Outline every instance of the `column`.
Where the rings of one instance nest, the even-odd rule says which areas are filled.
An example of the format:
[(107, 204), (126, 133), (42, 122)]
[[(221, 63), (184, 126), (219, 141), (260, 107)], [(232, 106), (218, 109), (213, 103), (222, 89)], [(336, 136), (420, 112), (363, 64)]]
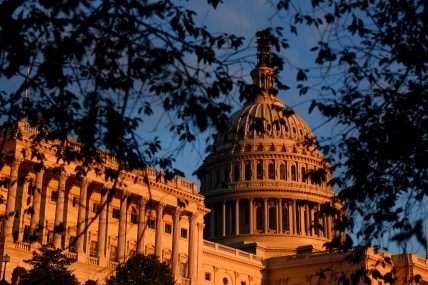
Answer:
[(279, 212), (278, 210), (279, 214), (278, 221), (279, 226), (278, 233), (281, 234), (283, 233), (283, 213), (282, 202), (282, 198), (279, 198), (278, 200), (279, 208)]
[(235, 234), (238, 235), (239, 235), (239, 219), (240, 221), (239, 212), (239, 199), (238, 197), (235, 201)]
[(123, 261), (125, 260), (126, 250), (126, 224), (127, 220), (128, 198), (129, 194), (125, 191), (124, 190), (121, 194), (120, 208), (120, 212), (118, 230), (118, 245), (117, 249), (118, 255), (118, 260), (122, 262)]
[(320, 209), (321, 211), (320, 207), (321, 208), (319, 203), (317, 203), (317, 215), (315, 225), (316, 223), (316, 234), (320, 237), (322, 237), (322, 219), (320, 215)]
[(35, 189), (35, 190), (33, 194), (33, 214), (31, 218), (30, 227), (30, 236), (36, 237), (36, 240), (40, 242), (41, 232), (38, 228), (43, 227), (43, 223), (40, 219), (41, 198), (43, 183), (43, 178), (44, 170), (42, 167), (40, 170), (36, 172)]
[(98, 233), (97, 240), (97, 257), (101, 258), (105, 258), (106, 246), (105, 247), (106, 241), (107, 220), (108, 206), (108, 202), (109, 190), (111, 189), (104, 188), (102, 190), (101, 188), (101, 193), (100, 210), (98, 219), (99, 219)]
[(223, 237), (226, 236), (226, 201), (223, 201), (223, 214), (222, 221), (223, 219), (222, 231), (222, 235)]
[(65, 193), (66, 189), (66, 181), (69, 175), (63, 171), (59, 174), (58, 189), (58, 195), (56, 205), (55, 219), (54, 228), (54, 247), (62, 249), (62, 241), (65, 234), (65, 229), (63, 220), (64, 214)]
[(178, 254), (179, 248), (179, 238), (180, 230), (179, 232), (180, 227), (179, 226), (180, 216), (182, 212), (181, 208), (176, 208), (176, 209), (173, 215), (173, 229), (172, 250), (172, 272), (175, 277), (179, 274), (179, 258)]
[(91, 181), (87, 178), (83, 178), (81, 185), (79, 203), (78, 215), (77, 224), (77, 239), (76, 244), (77, 252), (79, 253), (83, 253), (84, 251), (84, 247), (86, 232), (86, 224), (87, 202), (87, 190), (89, 185)]
[(297, 213), (296, 200), (294, 199), (292, 200), (293, 206), (292, 205), (293, 209), (293, 232), (294, 234), (298, 234), (297, 231)]
[(215, 215), (215, 204), (213, 204), (211, 205), (210, 220), (210, 238), (213, 239), (214, 239), (215, 235), (215, 222), (216, 224)]
[(254, 220), (253, 203), (254, 199), (253, 198), (249, 198), (249, 233), (252, 234), (253, 234), (254, 230)]
[(8, 192), (6, 206), (6, 216), (4, 230), (5, 235), (7, 240), (13, 240), (13, 228), (15, 213), (15, 207), (16, 197), (18, 182), (18, 173), (19, 167), (23, 160), (22, 158), (14, 158), (11, 166), (10, 173), (10, 179), (8, 188)]
[(189, 272), (189, 276), (191, 280), (191, 285), (195, 285), (197, 284), (196, 275), (196, 268), (197, 262), (196, 258), (197, 248), (197, 242), (196, 238), (197, 232), (197, 219), (198, 215), (196, 213), (192, 213), (190, 219), (190, 225), (189, 223), (190, 233), (188, 249), (189, 251), (188, 260)]
[(144, 240), (145, 226), (145, 222), (146, 204), (148, 200), (146, 197), (141, 197), (139, 203), (138, 227), (137, 234), (137, 252), (139, 253), (143, 253), (144, 251)]
[(155, 255), (161, 258), (162, 248), (162, 243), (163, 223), (163, 212), (165, 205), (166, 204), (160, 203), (159, 203), (157, 207), (157, 222), (155, 236)]
[[(197, 224), (197, 231), (198, 229), (197, 236), (196, 240), (197, 239), (196, 243), (197, 243), (195, 258), (196, 257), (195, 261), (196, 265), (195, 273), (196, 272), (203, 272), (202, 256), (203, 240), (204, 242), (203, 235), (203, 230), (205, 226), (206, 225), (202, 222), (198, 223)], [(197, 274), (199, 279), (196, 284), (203, 284), (204, 282), (204, 274)]]
[(287, 201), (288, 209), (288, 217), (289, 223), (288, 232), (291, 234), (293, 234), (294, 223), (293, 216), (293, 208), (292, 201)]
[(268, 203), (268, 198), (264, 198), (264, 232), (267, 233), (268, 233), (268, 205), (267, 201)]
[(308, 201), (305, 205), (305, 213), (306, 211), (305, 220), (306, 218), (305, 227), (305, 231), (307, 236), (311, 235), (310, 228), (310, 213), (309, 204)]

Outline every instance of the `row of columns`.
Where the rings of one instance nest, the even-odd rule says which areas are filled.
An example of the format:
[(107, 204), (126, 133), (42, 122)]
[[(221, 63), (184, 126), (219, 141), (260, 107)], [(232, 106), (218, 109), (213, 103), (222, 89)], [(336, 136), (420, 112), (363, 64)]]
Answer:
[[(9, 217), (5, 220), (4, 235), (10, 240), (12, 239), (13, 227), (16, 208), (16, 201), (19, 167), (23, 160), (21, 159), (15, 159), (11, 165), (10, 178), (6, 208), (6, 215)], [(87, 221), (88, 201), (88, 188), (91, 182), (90, 179), (85, 178), (81, 181), (76, 233), (76, 248), (78, 253), (85, 253), (84, 243), (88, 225)], [(58, 178), (58, 195), (56, 204), (54, 225), (55, 229), (53, 242), (55, 248), (62, 248), (62, 241), (65, 234), (65, 229), (60, 230), (64, 225), (64, 217), (66, 190), (66, 182), (69, 176), (66, 172), (61, 172)], [(188, 252), (188, 267), (189, 277), (195, 280), (197, 273), (198, 236), (202, 237), (202, 232), (203, 224), (197, 222), (198, 215), (190, 212), (189, 221)], [(97, 257), (101, 259), (106, 259), (106, 252), (108, 205), (109, 189), (101, 189), (101, 197), (98, 223), (97, 250)], [(118, 236), (117, 253), (119, 261), (123, 261), (126, 257), (126, 233), (129, 192), (123, 191), (120, 196), (120, 211), (118, 229)], [(36, 171), (35, 188), (33, 195), (33, 211), (30, 223), (30, 234), (34, 235), (39, 228), (43, 226), (40, 216), (44, 169)], [(179, 259), (180, 217), (183, 213), (182, 208), (176, 208), (172, 214), (173, 218), (172, 257), (172, 272), (179, 275)], [(149, 199), (145, 197), (140, 197), (139, 204), (137, 236), (136, 238), (137, 242), (136, 250), (139, 254), (144, 252), (144, 236), (146, 225), (146, 206)], [(162, 203), (158, 203), (156, 209), (157, 216), (155, 238), (155, 253), (160, 259), (162, 254), (163, 218), (164, 211), (167, 205)]]
[[(283, 218), (285, 215), (288, 219), (288, 230), (290, 234), (297, 234), (311, 236), (316, 235), (328, 238), (332, 238), (332, 218), (328, 216), (324, 216), (320, 218), (315, 217), (315, 212), (320, 212), (320, 204), (314, 204), (315, 208), (310, 208), (309, 201), (304, 201), (304, 205), (298, 205), (300, 200), (292, 199), (284, 202), (282, 198), (268, 199), (270, 198), (263, 198), (263, 204), (262, 208), (263, 212), (263, 219), (262, 223), (263, 227), (262, 232), (269, 233), (269, 207), (275, 207), (275, 216), (276, 226), (275, 230), (277, 234), (284, 234), (283, 228)], [(257, 222), (254, 217), (255, 211), (255, 205), (254, 207), (255, 198), (245, 198), (248, 202), (249, 208), (248, 213), (249, 227), (248, 234), (254, 234)], [(227, 236), (227, 222), (232, 222), (232, 211), (228, 216), (227, 205), (226, 199), (222, 204), (221, 236)], [(234, 200), (234, 235), (242, 234), (240, 231), (240, 226), (242, 222), (240, 215), (240, 198)], [(211, 209), (209, 224), (210, 224), (210, 238), (214, 240), (216, 231), (216, 208), (214, 204)], [(314, 226), (321, 225), (323, 229), (317, 227), (311, 229), (312, 221)], [(268, 200), (275, 203), (274, 206), (268, 206)], [(288, 213), (284, 214), (283, 209), (288, 209)]]

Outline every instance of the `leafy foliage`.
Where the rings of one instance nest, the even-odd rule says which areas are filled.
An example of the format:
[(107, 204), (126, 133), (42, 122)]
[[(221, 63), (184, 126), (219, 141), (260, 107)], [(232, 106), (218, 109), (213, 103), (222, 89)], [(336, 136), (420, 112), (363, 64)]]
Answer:
[(318, 96), (310, 108), (316, 108), (329, 120), (333, 120), (343, 127), (341, 132), (321, 143), (321, 148), (337, 171), (332, 184), (338, 188), (340, 199), (345, 202), (343, 210), (347, 212), (347, 218), (342, 221), (350, 232), (355, 231), (361, 243), (382, 246), (383, 240), (395, 232), (393, 239), (405, 248), (408, 241), (416, 237), (421, 244), (427, 245), (422, 223), (425, 214), (422, 205), (426, 202), (428, 185), (428, 119), (426, 113), (428, 108), (427, 79), (428, 44), (427, 21), (427, 2), (422, 0), (407, 1), (363, 0), (351, 1), (311, 0), (309, 8), (300, 2), (279, 0), (273, 2), (293, 34), (299, 34), (299, 27), (316, 28), (321, 36), (318, 44), (311, 49), (316, 54), (315, 63), (322, 79), (318, 84), (314, 83), (315, 75), (310, 75), (311, 71), (300, 69), (296, 77), (298, 81), (311, 81), (311, 86), (299, 84), (301, 94), (312, 93)]
[(106, 285), (118, 285), (122, 284), (137, 285), (171, 285), (175, 284), (174, 277), (169, 266), (164, 262), (160, 262), (156, 255), (151, 255), (137, 254), (123, 263), (121, 263), (117, 266), (115, 274), (106, 280)]
[(76, 260), (67, 257), (66, 255), (62, 254), (60, 249), (52, 249), (45, 245), (40, 248), (40, 253), (34, 250), (32, 259), (23, 261), (33, 266), (33, 268), (24, 274), (21, 278), (19, 285), (50, 285), (56, 285), (60, 284), (65, 285), (76, 285), (80, 284), (75, 276), (66, 268)]
[[(175, 1), (81, 1), (3, 1), (0, 6), (0, 77), (14, 83), (16, 87), (12, 90), (0, 90), (0, 121), (4, 122), (4, 130), (14, 129), (14, 122), (26, 118), (39, 132), (34, 138), (31, 154), (43, 164), (44, 156), (37, 149), (37, 145), (47, 140), (55, 145), (59, 167), (74, 160), (82, 164), (75, 170), (79, 176), (83, 176), (90, 170), (101, 171), (97, 164), (103, 162), (108, 154), (115, 156), (120, 163), (119, 171), (141, 168), (147, 165), (158, 166), (174, 174), (183, 174), (173, 167), (174, 156), (158, 158), (157, 154), (161, 146), (158, 138), (148, 139), (143, 136), (153, 129), (153, 121), (158, 120), (161, 113), (169, 119), (169, 129), (183, 143), (194, 141), (197, 133), (211, 127), (221, 127), (225, 123), (230, 107), (227, 103), (230, 90), (238, 85), (240, 61), (224, 55), (241, 47), (243, 38), (226, 34), (211, 34), (206, 27), (198, 27), (193, 20), (195, 13), (181, 6)], [(221, 1), (208, 1), (215, 8)], [(2, 148), (1, 164), (5, 163), (5, 155)], [(108, 153), (100, 153), (96, 148), (105, 149)], [(79, 144), (66, 138), (75, 138)]]

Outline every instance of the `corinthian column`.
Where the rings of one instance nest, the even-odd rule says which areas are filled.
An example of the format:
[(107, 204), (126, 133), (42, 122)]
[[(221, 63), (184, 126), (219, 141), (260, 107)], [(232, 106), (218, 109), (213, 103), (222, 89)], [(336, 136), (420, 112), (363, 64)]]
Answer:
[(139, 203), (138, 225), (137, 236), (137, 252), (139, 253), (143, 253), (144, 251), (144, 240), (145, 224), (145, 220), (146, 204), (148, 201), (148, 199), (144, 197), (141, 197)]
[(197, 250), (197, 219), (198, 215), (196, 213), (192, 213), (190, 219), (189, 229), (190, 228), (189, 246), (188, 251), (189, 249), (189, 265), (188, 263), (189, 269), (189, 274), (191, 281), (191, 285), (196, 285), (196, 276), (197, 254), (196, 256)]
[(173, 216), (173, 230), (172, 251), (172, 272), (176, 277), (179, 273), (179, 269), (178, 267), (179, 261), (178, 251), (179, 243), (179, 218), (182, 211), (180, 208), (177, 208), (174, 213)]
[(33, 214), (31, 218), (30, 227), (30, 234), (31, 236), (36, 235), (37, 237), (37, 241), (41, 242), (40, 241), (41, 234), (40, 227), (43, 227), (43, 223), (40, 219), (41, 197), (42, 193), (43, 181), (44, 168), (42, 168), (37, 172), (36, 173), (35, 188), (36, 188), (33, 194)]
[(128, 198), (128, 194), (127, 192), (123, 192), (122, 194), (120, 206), (120, 213), (118, 231), (118, 260), (122, 262), (125, 258), (126, 250), (126, 222), (128, 205), (127, 204)]
[(98, 233), (97, 242), (97, 257), (101, 258), (105, 258), (106, 240), (106, 228), (107, 224), (108, 202), (108, 195), (109, 189), (105, 188), (103, 188), (102, 190), (101, 188), (101, 193), (100, 210), (98, 219), (99, 219)]
[(10, 179), (9, 183), (7, 199), (6, 208), (6, 215), (4, 231), (7, 240), (13, 240), (12, 234), (13, 230), (13, 226), (15, 214), (15, 208), (16, 196), (18, 181), (18, 173), (19, 167), (23, 160), (22, 158), (15, 158), (11, 165), (10, 174)]
[(57, 248), (62, 248), (62, 237), (64, 236), (65, 230), (63, 222), (64, 212), (65, 195), (66, 187), (66, 182), (68, 175), (63, 171), (62, 171), (59, 176), (58, 196), (57, 200), (55, 216), (55, 222), (54, 227), (55, 225), (54, 234), (54, 247)]
[(155, 235), (155, 255), (161, 258), (162, 246), (162, 242), (163, 222), (163, 212), (165, 205), (166, 204), (160, 203), (159, 203), (157, 207), (157, 223)]
[(78, 216), (77, 225), (77, 239), (76, 244), (77, 250), (80, 254), (84, 252), (84, 244), (86, 232), (86, 228), (87, 198), (87, 190), (91, 180), (84, 178), (82, 181), (81, 186), (79, 202)]

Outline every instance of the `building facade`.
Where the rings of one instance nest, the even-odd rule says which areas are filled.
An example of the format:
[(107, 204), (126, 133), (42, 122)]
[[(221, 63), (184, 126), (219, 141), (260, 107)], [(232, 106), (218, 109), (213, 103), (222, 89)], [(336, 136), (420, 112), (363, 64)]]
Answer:
[[(42, 168), (31, 155), (31, 137), (38, 131), (25, 122), (18, 122), (17, 127), (21, 136), (2, 136), (9, 162), (0, 171), (0, 179), (7, 181), (0, 190), (5, 203), (0, 205), (0, 210), (4, 215), (1, 237), (0, 257), (9, 256), (11, 261), (0, 263), (5, 271), (5, 279), (10, 281), (13, 269), (19, 266), (30, 269), (23, 260), (30, 259), (33, 251), (46, 243), (64, 250), (65, 254), (78, 260), (70, 266), (81, 283), (94, 279), (101, 283), (113, 273), (118, 263), (132, 257), (135, 253), (154, 254), (169, 264), (178, 284), (267, 285), (339, 284), (344, 277), (364, 285), (364, 279), (355, 279), (354, 272), (367, 272), (372, 284), (385, 284), (372, 274), (376, 270), (384, 274), (393, 270), (398, 284), (423, 284), (428, 278), (428, 267), (426, 259), (409, 254), (393, 256), (370, 248), (355, 248), (348, 252), (328, 252), (323, 244), (342, 234), (333, 229), (334, 216), (321, 215), (322, 207), (333, 206), (334, 195), (326, 181), (332, 176), (323, 156), (307, 142), (313, 139), (312, 132), (304, 121), (275, 96), (275, 70), (271, 67), (269, 35), (261, 31), (258, 35), (258, 64), (252, 72), (254, 91), (245, 107), (231, 116), (228, 129), (218, 134), (212, 151), (200, 167), (201, 189), (194, 183), (178, 177), (171, 180), (162, 179), (164, 173), (148, 167), (143, 171), (122, 172), (116, 182), (91, 171), (83, 178), (76, 174), (76, 162), (58, 164), (54, 143), (41, 143), (39, 147), (46, 159)], [(100, 151), (104, 169), (117, 169), (117, 160), (108, 153)], [(359, 252), (364, 258), (358, 263), (350, 263), (348, 257)], [(310, 175), (312, 171), (322, 173), (323, 180)], [(79, 144), (70, 140), (76, 150)]]

